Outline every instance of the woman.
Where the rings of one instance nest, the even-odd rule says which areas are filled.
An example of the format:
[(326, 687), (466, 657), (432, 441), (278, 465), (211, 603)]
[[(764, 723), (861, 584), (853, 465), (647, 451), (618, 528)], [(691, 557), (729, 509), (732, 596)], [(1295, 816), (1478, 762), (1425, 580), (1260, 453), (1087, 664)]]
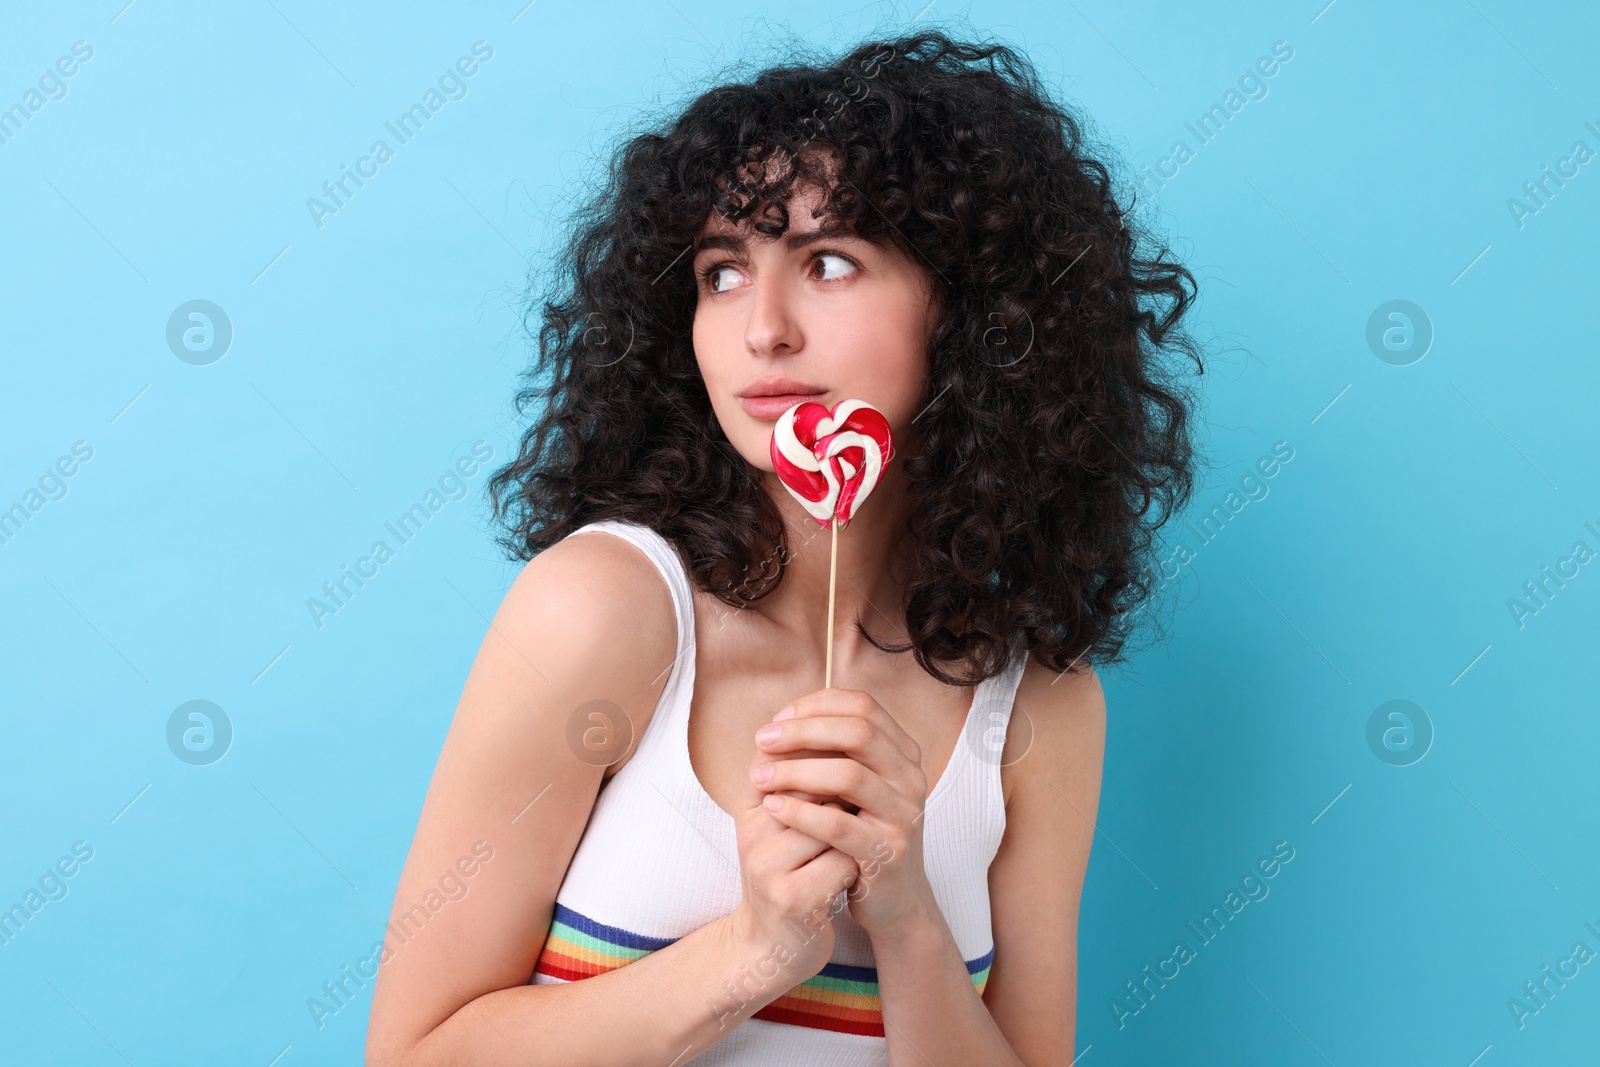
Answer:
[[(399, 884), (371, 1015), (369, 1064), (1066, 1064), (1073, 1059), (1076, 929), (1099, 792), (1105, 712), (1094, 664), (1114, 661), (1151, 589), (1152, 533), (1187, 500), (1192, 480), (1187, 402), (1157, 373), (1164, 350), (1200, 355), (1177, 325), (1193, 297), (1193, 277), (1172, 261), (1148, 257), (1074, 119), (1044, 94), (1027, 62), (1006, 47), (966, 45), (934, 32), (864, 45), (832, 63), (781, 68), (703, 94), (671, 123), (622, 146), (607, 189), (581, 218), (567, 257), (569, 289), (542, 309), (539, 362), (519, 403), (542, 402), (518, 455), (490, 484), (513, 554), (528, 561), (505, 597), (468, 677)], [(872, 403), (891, 423), (896, 456), (837, 543), (837, 627), (825, 632), (831, 544), (774, 475), (768, 447), (777, 416), (802, 399), (832, 406), (851, 397)], [(463, 892), (447, 901), (431, 888), (444, 872)], [(830, 636), (836, 685), (820, 689)]]

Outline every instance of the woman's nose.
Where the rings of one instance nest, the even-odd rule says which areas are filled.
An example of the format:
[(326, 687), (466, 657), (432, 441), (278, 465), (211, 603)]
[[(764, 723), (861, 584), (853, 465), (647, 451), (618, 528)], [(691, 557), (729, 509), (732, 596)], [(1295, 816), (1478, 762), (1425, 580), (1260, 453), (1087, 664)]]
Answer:
[(759, 355), (772, 355), (799, 348), (802, 335), (792, 295), (782, 280), (767, 272), (765, 277), (758, 277), (753, 286), (749, 317), (746, 324), (746, 343), (751, 353)]

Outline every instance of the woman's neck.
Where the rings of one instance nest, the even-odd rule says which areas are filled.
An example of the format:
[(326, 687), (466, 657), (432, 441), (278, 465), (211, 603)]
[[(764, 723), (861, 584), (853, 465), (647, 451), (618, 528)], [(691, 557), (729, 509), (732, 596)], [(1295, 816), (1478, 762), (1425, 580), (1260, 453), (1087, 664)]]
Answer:
[(904, 571), (891, 565), (896, 554), (907, 548), (903, 535), (907, 503), (906, 484), (897, 467), (886, 470), (859, 514), (835, 534), (809, 516), (770, 472), (765, 477), (766, 488), (776, 502), (786, 525), (789, 556), (779, 588), (752, 606), (787, 634), (800, 654), (825, 661), (831, 553), (837, 540), (837, 569), (834, 581), (833, 669), (836, 677), (860, 677), (854, 668), (865, 659), (885, 655), (865, 641), (852, 624), (856, 618), (882, 642), (905, 642), (903, 590), (895, 575)]

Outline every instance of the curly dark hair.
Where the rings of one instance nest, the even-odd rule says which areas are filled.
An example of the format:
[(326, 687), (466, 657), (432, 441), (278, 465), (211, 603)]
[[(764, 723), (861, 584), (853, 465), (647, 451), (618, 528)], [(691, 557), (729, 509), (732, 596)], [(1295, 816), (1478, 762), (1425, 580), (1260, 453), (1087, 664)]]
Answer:
[(969, 685), (1000, 672), (1019, 643), (1052, 672), (1122, 658), (1135, 611), (1155, 592), (1154, 533), (1189, 501), (1195, 479), (1190, 396), (1162, 366), (1166, 351), (1187, 354), (1202, 374), (1201, 348), (1179, 324), (1197, 292), (1193, 275), (1161, 249), (1146, 255), (1147, 233), (1115, 199), (1108, 167), (1085, 150), (1084, 121), (1050, 99), (1029, 62), (1009, 47), (926, 32), (863, 44), (830, 62), (778, 66), (701, 93), (686, 109), (620, 144), (603, 189), (578, 210), (560, 265), (559, 299), (529, 302), (524, 319), (539, 354), (516, 401), (520, 411), (542, 402), (515, 458), (489, 479), (495, 518), (508, 530), (499, 543), (526, 560), (586, 523), (608, 518), (651, 526), (675, 546), (697, 586), (740, 608), (776, 589), (788, 556), (783, 521), (757, 470), (731, 446), (713, 412), (690, 339), (698, 292), (687, 254), (712, 210), (776, 236), (790, 224), (784, 202), (797, 181), (824, 191), (824, 215), (927, 266), (940, 307), (918, 429), (923, 448), (903, 462), (909, 485), (904, 615), (909, 644), (887, 644), (855, 625), (881, 651), (913, 651), (919, 666), (946, 684)]

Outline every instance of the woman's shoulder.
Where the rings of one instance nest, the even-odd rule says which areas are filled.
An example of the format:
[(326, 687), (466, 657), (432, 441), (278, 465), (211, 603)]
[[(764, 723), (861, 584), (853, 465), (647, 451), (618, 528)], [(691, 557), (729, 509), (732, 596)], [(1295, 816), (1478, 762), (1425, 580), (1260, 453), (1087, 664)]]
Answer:
[(558, 692), (566, 694), (569, 701), (610, 700), (623, 708), (640, 736), (662, 688), (677, 651), (677, 623), (670, 590), (650, 557), (622, 538), (593, 532), (564, 538), (527, 561), (506, 594), (492, 627)]
[(577, 530), (526, 561), (508, 595), (541, 602), (546, 608), (563, 609), (589, 618), (622, 617), (643, 614), (640, 623), (661, 623), (648, 629), (661, 630), (675, 647), (675, 620), (670, 592), (655, 564), (636, 544), (603, 528), (578, 535)]
[(1097, 779), (1103, 758), (1106, 708), (1100, 678), (1092, 666), (1084, 663), (1065, 673), (1054, 672), (1030, 657), (1018, 686), (1001, 757), (1004, 799), (1009, 809), (1015, 789), (1032, 790), (1032, 782), (1040, 776), (1052, 780), (1064, 772), (1082, 774), (1092, 766)]

